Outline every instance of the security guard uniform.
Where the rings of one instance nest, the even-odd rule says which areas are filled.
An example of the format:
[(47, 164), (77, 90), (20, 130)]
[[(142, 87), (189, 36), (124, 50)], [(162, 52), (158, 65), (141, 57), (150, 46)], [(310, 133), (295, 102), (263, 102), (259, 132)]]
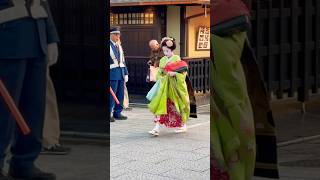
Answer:
[[(110, 113), (114, 112), (113, 113), (113, 117), (114, 118), (110, 117), (112, 119), (124, 120), (128, 118), (124, 116), (121, 113), (123, 109), (122, 104), (123, 106), (124, 92), (124, 84), (125, 82), (128, 78), (128, 71), (126, 66), (125, 61), (123, 50), (121, 45), (115, 42), (113, 42), (110, 38), (110, 55), (109, 59), (110, 65), (110, 85), (120, 103), (120, 104), (116, 105), (114, 100), (112, 96), (110, 94)], [(119, 28), (111, 28), (110, 30), (110, 34), (115, 33), (119, 33), (120, 35), (120, 31)]]
[(10, 162), (9, 174), (14, 178), (39, 179), (55, 179), (54, 174), (48, 173), (44, 173), (34, 166), (34, 162), (40, 153), (42, 146), (41, 144), (45, 105), (46, 70), (47, 66), (46, 57), (48, 44), (59, 41), (56, 29), (51, 16), (48, 4), (46, 0), (0, 0), (0, 76), (20, 110), (31, 130), (31, 134), (24, 136), (15, 128), (13, 119), (1, 98), (0, 99), (0, 173), (4, 166), (5, 152), (11, 142), (11, 148), (12, 158)]

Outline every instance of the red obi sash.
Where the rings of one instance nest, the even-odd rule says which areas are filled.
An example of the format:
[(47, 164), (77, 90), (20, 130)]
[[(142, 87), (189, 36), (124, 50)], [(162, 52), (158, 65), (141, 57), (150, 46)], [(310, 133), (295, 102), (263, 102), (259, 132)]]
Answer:
[(168, 62), (165, 67), (164, 70), (167, 72), (171, 71), (176, 72), (184, 72), (188, 70), (188, 64), (184, 61), (180, 60), (182, 61), (170, 62)]

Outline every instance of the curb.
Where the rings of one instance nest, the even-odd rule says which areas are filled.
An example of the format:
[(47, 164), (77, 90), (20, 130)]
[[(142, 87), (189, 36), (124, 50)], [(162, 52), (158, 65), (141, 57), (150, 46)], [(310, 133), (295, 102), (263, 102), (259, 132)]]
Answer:
[(140, 103), (129, 103), (129, 107), (133, 107), (146, 108), (148, 107), (148, 104)]
[(277, 144), (278, 147), (282, 147), (294, 144), (297, 144), (305, 141), (309, 141), (313, 140), (318, 139), (320, 138), (320, 135), (313, 135), (315, 136), (311, 136), (299, 138), (295, 139), (282, 142), (278, 143)]
[(104, 140), (105, 140), (109, 139), (109, 135), (106, 133), (89, 133), (83, 132), (67, 131), (62, 131), (61, 134), (62, 137), (65, 138), (77, 138), (82, 139), (80, 138), (87, 139)]
[[(110, 137), (107, 133), (88, 133), (82, 132), (66, 131), (62, 131), (61, 134), (61, 136), (63, 140), (74, 141), (82, 140), (87, 141), (92, 141), (99, 142), (103, 144), (106, 143), (107, 139), (108, 141)], [(320, 135), (313, 135), (315, 136), (311, 136), (299, 138), (282, 142), (277, 143), (277, 147), (283, 147), (291, 145), (296, 144), (307, 141), (311, 141), (313, 140), (320, 139)]]

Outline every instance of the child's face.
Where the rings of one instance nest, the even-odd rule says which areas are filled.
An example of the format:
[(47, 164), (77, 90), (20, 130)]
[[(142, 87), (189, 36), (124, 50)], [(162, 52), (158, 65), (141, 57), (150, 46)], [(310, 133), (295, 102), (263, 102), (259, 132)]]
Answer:
[(174, 54), (173, 53), (172, 50), (168, 48), (165, 46), (163, 46), (162, 49), (165, 56), (170, 57)]

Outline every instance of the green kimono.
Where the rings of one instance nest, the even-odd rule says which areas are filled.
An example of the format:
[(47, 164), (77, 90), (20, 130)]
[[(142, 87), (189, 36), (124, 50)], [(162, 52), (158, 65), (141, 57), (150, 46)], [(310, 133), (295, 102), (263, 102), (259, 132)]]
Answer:
[(160, 86), (158, 91), (156, 95), (148, 105), (149, 108), (152, 113), (161, 117), (162, 116), (168, 115), (168, 100), (173, 103), (175, 114), (176, 112), (181, 119), (183, 124), (188, 120), (190, 113), (190, 104), (187, 86), (185, 81), (186, 77), (186, 72), (182, 73), (176, 73), (176, 75), (172, 77), (167, 74), (164, 70), (168, 62), (174, 62), (182, 60), (178, 55), (174, 55), (169, 58), (165, 56), (160, 60), (159, 69), (157, 76), (157, 81), (160, 81)]
[(213, 55), (214, 57), (211, 68), (211, 89), (214, 91), (211, 97), (211, 125), (211, 151), (219, 169), (225, 170), (231, 180), (248, 180), (252, 178), (254, 172), (256, 151), (255, 137), (254, 118), (250, 100), (247, 90), (247, 87), (245, 75), (241, 62), (241, 58), (246, 38), (246, 33), (237, 33), (233, 35), (225, 37), (221, 37), (213, 35), (211, 41), (213, 45)]

